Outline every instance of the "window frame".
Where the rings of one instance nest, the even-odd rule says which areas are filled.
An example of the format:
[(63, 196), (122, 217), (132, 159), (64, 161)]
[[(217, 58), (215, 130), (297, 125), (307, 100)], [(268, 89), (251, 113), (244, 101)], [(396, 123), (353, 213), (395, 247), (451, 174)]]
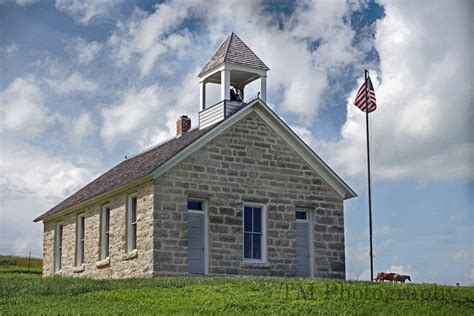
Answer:
[(80, 266), (84, 264), (85, 250), (85, 214), (83, 213), (84, 214), (79, 214), (76, 219), (76, 245), (75, 250), (76, 254), (75, 259), (75, 266)]
[(104, 204), (102, 207), (100, 219), (100, 233), (99, 256), (99, 260), (104, 260), (110, 257), (110, 214), (111, 210), (109, 204)]
[[(137, 193), (133, 193), (128, 195), (127, 202), (127, 213), (126, 217), (127, 229), (126, 228), (127, 234), (127, 248), (126, 246), (127, 254), (137, 250), (137, 220), (138, 200)], [(135, 211), (135, 220), (136, 221), (132, 222), (132, 202), (134, 198), (136, 199), (135, 208), (134, 213)]]
[(63, 236), (64, 226), (62, 222), (59, 222), (55, 224), (54, 237), (54, 272), (58, 272), (62, 271), (62, 260)]
[[(242, 256), (244, 262), (255, 263), (267, 263), (267, 208), (266, 204), (249, 202), (244, 202), (242, 209)], [(247, 258), (245, 256), (245, 207), (261, 208), (261, 226), (262, 224), (261, 231), (262, 229), (261, 236), (261, 259)]]
[[(309, 220), (309, 212), (308, 210), (300, 209), (296, 209), (295, 212), (295, 220), (298, 222), (309, 222), (307, 223), (311, 222)], [(305, 219), (300, 219), (296, 218), (296, 213), (299, 212), (305, 213)]]

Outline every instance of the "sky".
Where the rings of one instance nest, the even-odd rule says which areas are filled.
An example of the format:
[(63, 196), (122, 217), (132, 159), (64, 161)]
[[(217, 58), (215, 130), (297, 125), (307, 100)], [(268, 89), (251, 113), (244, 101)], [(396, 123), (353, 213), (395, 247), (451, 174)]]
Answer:
[[(175, 122), (179, 115), (186, 114), (196, 123), (199, 106), (199, 87), (197, 74), (230, 32), (235, 32), (270, 68), (267, 81), (267, 103), (332, 168), (360, 195), (345, 202), (345, 222), (347, 279), (369, 279), (367, 184), (365, 115), (352, 104), (365, 68), (369, 70), (376, 92), (378, 109), (370, 115), (375, 272), (390, 271), (411, 274), (413, 282), (474, 284), (473, 156), (474, 146), (472, 84), (472, 1), (392, 1), (388, 0), (308, 1), (219, 1), (173, 0), (163, 2), (132, 0), (58, 0), (54, 1), (0, 0), (0, 253), (42, 254), (42, 226), (33, 219), (130, 155), (175, 135)], [(219, 89), (211, 85), (206, 102), (216, 101)], [(247, 87), (246, 96), (257, 95), (258, 83)]]

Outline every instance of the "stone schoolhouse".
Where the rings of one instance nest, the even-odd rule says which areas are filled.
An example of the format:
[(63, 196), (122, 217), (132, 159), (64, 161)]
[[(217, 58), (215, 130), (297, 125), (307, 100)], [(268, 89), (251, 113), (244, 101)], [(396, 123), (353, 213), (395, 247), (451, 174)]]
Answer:
[[(185, 115), (178, 119), (176, 137), (147, 151), (125, 160), (37, 218), (35, 222), (42, 221), (44, 226), (43, 255), (43, 275), (84, 276), (100, 278), (144, 277), (165, 274), (264, 275), (334, 278), (345, 279), (344, 212), (343, 201), (357, 194), (343, 181), (266, 105), (266, 79), (269, 68), (232, 32), (199, 74), (200, 92), (199, 126), (191, 130), (191, 120)], [(220, 84), (221, 101), (211, 106), (206, 105), (206, 87), (208, 83)], [(260, 96), (244, 103), (244, 89), (246, 85), (260, 79)]]

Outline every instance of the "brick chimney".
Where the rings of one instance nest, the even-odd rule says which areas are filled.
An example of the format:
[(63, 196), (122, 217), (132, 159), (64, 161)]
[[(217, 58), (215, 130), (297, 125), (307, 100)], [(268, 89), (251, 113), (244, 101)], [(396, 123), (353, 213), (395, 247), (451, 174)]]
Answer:
[(181, 115), (177, 121), (177, 134), (178, 136), (185, 133), (189, 131), (191, 127), (191, 120), (188, 116), (184, 115)]

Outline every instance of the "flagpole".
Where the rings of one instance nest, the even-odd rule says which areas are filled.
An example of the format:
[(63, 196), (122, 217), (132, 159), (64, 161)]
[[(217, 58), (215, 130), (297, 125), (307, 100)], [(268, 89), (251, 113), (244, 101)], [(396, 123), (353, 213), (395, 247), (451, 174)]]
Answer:
[(369, 117), (368, 86), (368, 80), (369, 74), (367, 70), (365, 70), (365, 98), (366, 106), (365, 110), (366, 114), (366, 126), (367, 148), (367, 156), (368, 178), (368, 197), (369, 219), (369, 239), (370, 249), (369, 253), (370, 259), (370, 267), (371, 281), (375, 280), (374, 279), (373, 266), (373, 255), (372, 232), (372, 213), (371, 192), (371, 188), (370, 157), (369, 134)]

